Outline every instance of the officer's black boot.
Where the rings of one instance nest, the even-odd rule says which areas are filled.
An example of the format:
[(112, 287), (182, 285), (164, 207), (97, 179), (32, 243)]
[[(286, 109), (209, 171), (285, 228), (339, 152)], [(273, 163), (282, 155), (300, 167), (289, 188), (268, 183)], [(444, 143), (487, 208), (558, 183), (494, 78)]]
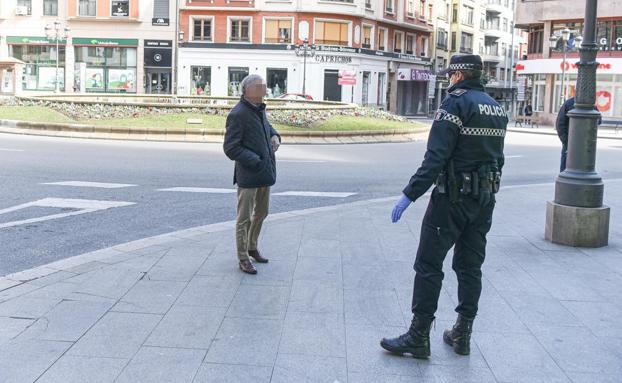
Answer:
[(390, 352), (402, 355), (405, 353), (410, 353), (414, 358), (423, 359), (429, 358), (430, 354), (430, 339), (429, 335), (431, 326), (433, 320), (415, 316), (412, 321), (408, 332), (396, 338), (389, 339), (383, 338), (381, 342), (381, 347)]
[(453, 347), (454, 351), (458, 354), (463, 355), (470, 355), (470, 341), (472, 330), (473, 320), (465, 317), (459, 314), (456, 322), (452, 329), (444, 331), (443, 338), (445, 343)]

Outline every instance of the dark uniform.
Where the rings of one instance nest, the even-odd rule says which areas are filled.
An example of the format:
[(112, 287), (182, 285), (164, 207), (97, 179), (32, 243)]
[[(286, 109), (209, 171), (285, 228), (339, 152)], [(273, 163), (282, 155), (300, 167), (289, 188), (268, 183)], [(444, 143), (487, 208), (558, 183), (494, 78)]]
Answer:
[[(424, 161), (402, 193), (414, 202), (424, 194), (432, 184), (436, 183), (423, 220), (419, 245), (414, 266), (416, 273), (412, 300), (413, 324), (410, 331), (414, 331), (418, 319), (420, 330), (427, 330), (427, 338), (429, 342), (429, 324), (433, 321), (444, 275), (442, 268), (447, 251), (455, 245), (452, 265), (459, 282), (458, 293), (459, 303), (456, 310), (462, 317), (472, 321), (477, 312), (481, 289), (481, 267), (485, 259), (486, 235), (490, 229), (495, 202), (494, 194), (498, 189), (504, 161), (503, 149), (508, 119), (504, 109), (484, 91), (480, 78), (460, 82), (448, 89), (448, 95), (437, 112), (429, 136)], [(453, 56), (448, 70), (481, 68), (481, 59), (475, 55)], [(399, 343), (400, 338), (391, 340), (383, 339), (383, 348), (399, 353), (409, 352), (416, 356), (417, 352), (407, 348), (392, 347), (391, 341)], [(421, 352), (420, 357), (426, 357), (426, 352)], [(429, 343), (426, 350), (429, 356)], [(473, 65), (464, 65), (472, 61)]]

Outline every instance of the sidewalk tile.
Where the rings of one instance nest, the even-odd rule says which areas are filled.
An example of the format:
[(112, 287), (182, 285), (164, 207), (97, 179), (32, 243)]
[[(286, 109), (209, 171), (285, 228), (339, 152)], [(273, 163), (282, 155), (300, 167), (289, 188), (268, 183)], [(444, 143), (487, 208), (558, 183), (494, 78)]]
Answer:
[[(467, 368), (455, 365), (449, 366), (445, 365), (441, 366), (422, 363), (420, 367), (422, 376), (424, 382), (435, 383), (496, 383), (497, 381), (489, 368), (477, 368), (469, 367)], [(431, 360), (434, 361), (434, 355)]]
[(557, 300), (548, 295), (545, 291), (536, 294), (517, 291), (500, 293), (503, 297), (516, 313), (519, 319), (528, 327), (533, 330), (534, 327), (543, 326), (582, 326), (583, 324)]
[(76, 356), (113, 357), (122, 358), (131, 358), (140, 347), (162, 318), (162, 316), (153, 314), (121, 313), (109, 312), (74, 345), (67, 355)]
[(286, 354), (280, 353), (277, 358), (272, 378), (271, 383), (288, 383), (292, 382), (309, 383), (323, 382), (336, 383), (347, 383), (346, 361), (345, 358), (340, 358), (302, 355), (296, 354)]
[(292, 354), (299, 354), (320, 356), (345, 357), (345, 328), (343, 314), (325, 314), (293, 312), (289, 311), (284, 322), (284, 328), (279, 349), (279, 353)]
[(74, 291), (77, 293), (83, 293), (108, 298), (118, 299), (122, 297), (144, 274), (133, 269), (120, 265), (112, 265), (102, 269), (89, 272), (67, 280), (66, 281), (70, 283), (81, 283)]
[(193, 382), (194, 383), (251, 383), (270, 383), (272, 372), (272, 367), (240, 365), (204, 363), (200, 368)]
[(162, 383), (191, 383), (201, 364), (206, 351), (172, 348), (150, 347), (142, 347), (114, 383), (151, 383), (155, 382)]
[(271, 319), (275, 319), (284, 320), (288, 299), (290, 295), (290, 288), (277, 286), (246, 285), (242, 284), (239, 288), (235, 297), (227, 313), (227, 317)]
[(221, 307), (228, 308), (233, 300), (240, 285), (241, 277), (236, 271), (230, 274), (224, 274), (204, 276), (195, 276), (188, 284), (179, 297), (177, 303), (185, 305), (209, 307)]
[(63, 356), (40, 378), (36, 381), (39, 383), (113, 383), (127, 364), (128, 359), (108, 358), (80, 357)]
[(40, 318), (19, 337), (20, 338), (75, 342), (93, 326), (111, 307), (111, 303), (99, 302), (77, 301), (63, 300), (50, 311)]
[(28, 319), (5, 317), (0, 317), (0, 346), (5, 343), (9, 341), (18, 335), (36, 321), (33, 319)]
[(309, 238), (307, 239), (303, 239), (299, 252), (299, 257), (308, 257), (312, 258), (319, 257), (335, 257), (340, 255), (340, 241), (336, 240), (332, 240), (313, 238)]
[(275, 361), (282, 328), (282, 322), (278, 320), (235, 318), (226, 317), (223, 321), (221, 326), (211, 346), (205, 359), (206, 362), (216, 363), (243, 364), (265, 366), (272, 367)]
[(177, 304), (167, 313), (144, 344), (151, 346), (208, 349), (220, 326), (226, 312), (225, 308), (185, 306)]
[(253, 263), (258, 270), (258, 274), (254, 275), (249, 275), (245, 274), (242, 280), (242, 285), (253, 285), (276, 286), (290, 286), (292, 282), (292, 278), (294, 277), (294, 271), (296, 267), (296, 263), (294, 259), (288, 260), (279, 259), (275, 260), (271, 259), (268, 264), (263, 264)]
[[(387, 383), (412, 383), (416, 379), (412, 377), (414, 376), (400, 375), (395, 375), (381, 374), (377, 375), (366, 373), (352, 373), (348, 372), (348, 383), (380, 383), (378, 382)], [(419, 382), (423, 382), (421, 378), (417, 378), (416, 381)]]
[(287, 308), (288, 312), (330, 313), (343, 313), (344, 309), (344, 291), (340, 288), (320, 285), (311, 281), (294, 281), (292, 285), (292, 290), (289, 300), (289, 304)]
[(571, 379), (573, 383), (592, 383), (596, 382), (601, 383), (620, 383), (620, 374), (612, 375), (605, 375), (598, 373), (599, 374), (591, 373), (576, 373), (570, 372), (572, 373), (568, 373), (569, 378)]
[(68, 342), (45, 341), (39, 340), (27, 340), (25, 341), (12, 341), (3, 345), (0, 349), (0, 382), (5, 383), (18, 383), (33, 382), (55, 362), (72, 344)]
[(345, 309), (345, 320), (347, 325), (357, 325), (396, 326), (405, 326), (403, 314), (398, 301), (397, 292), (393, 289), (354, 289), (344, 291)]
[(343, 283), (342, 274), (342, 267), (341, 258), (338, 253), (336, 256), (324, 258), (314, 257), (316, 258), (305, 257), (299, 258), (296, 267), (295, 272), (293, 276), (294, 280), (307, 281), (313, 281), (324, 286), (341, 287)]
[(159, 314), (163, 314), (167, 312), (186, 286), (185, 282), (156, 281), (143, 279), (130, 289), (112, 309), (112, 311), (121, 312), (150, 313)]
[(191, 280), (203, 264), (207, 258), (207, 254), (204, 256), (184, 256), (167, 254), (160, 259), (147, 274), (146, 278), (151, 280), (172, 281), (186, 282)]
[(622, 327), (620, 323), (620, 318), (622, 318), (622, 307), (618, 304), (611, 302), (592, 302), (570, 301), (562, 301), (562, 304), (576, 317), (597, 336), (602, 337), (613, 337), (622, 338)]
[(62, 300), (55, 298), (42, 298), (22, 296), (0, 304), (0, 316), (9, 317), (31, 318), (35, 319), (40, 317), (55, 307)]

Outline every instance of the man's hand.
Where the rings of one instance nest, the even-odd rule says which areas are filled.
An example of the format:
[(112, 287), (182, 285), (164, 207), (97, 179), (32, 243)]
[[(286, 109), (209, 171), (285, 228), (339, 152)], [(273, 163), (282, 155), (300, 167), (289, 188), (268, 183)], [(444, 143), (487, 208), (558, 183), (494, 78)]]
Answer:
[(272, 148), (273, 152), (276, 152), (278, 149), (280, 145), (280, 141), (279, 137), (275, 135), (276, 136), (272, 136), (271, 139)]
[(396, 204), (392, 212), (392, 222), (395, 223), (399, 221), (403, 213), (408, 207), (412, 202), (408, 197), (403, 194), (402, 195)]

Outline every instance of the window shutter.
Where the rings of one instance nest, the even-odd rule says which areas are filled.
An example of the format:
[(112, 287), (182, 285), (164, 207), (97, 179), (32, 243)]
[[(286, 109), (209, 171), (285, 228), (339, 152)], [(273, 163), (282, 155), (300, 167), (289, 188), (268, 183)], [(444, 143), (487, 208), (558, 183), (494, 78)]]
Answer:
[(169, 18), (169, 1), (171, 0), (154, 0), (154, 18)]

